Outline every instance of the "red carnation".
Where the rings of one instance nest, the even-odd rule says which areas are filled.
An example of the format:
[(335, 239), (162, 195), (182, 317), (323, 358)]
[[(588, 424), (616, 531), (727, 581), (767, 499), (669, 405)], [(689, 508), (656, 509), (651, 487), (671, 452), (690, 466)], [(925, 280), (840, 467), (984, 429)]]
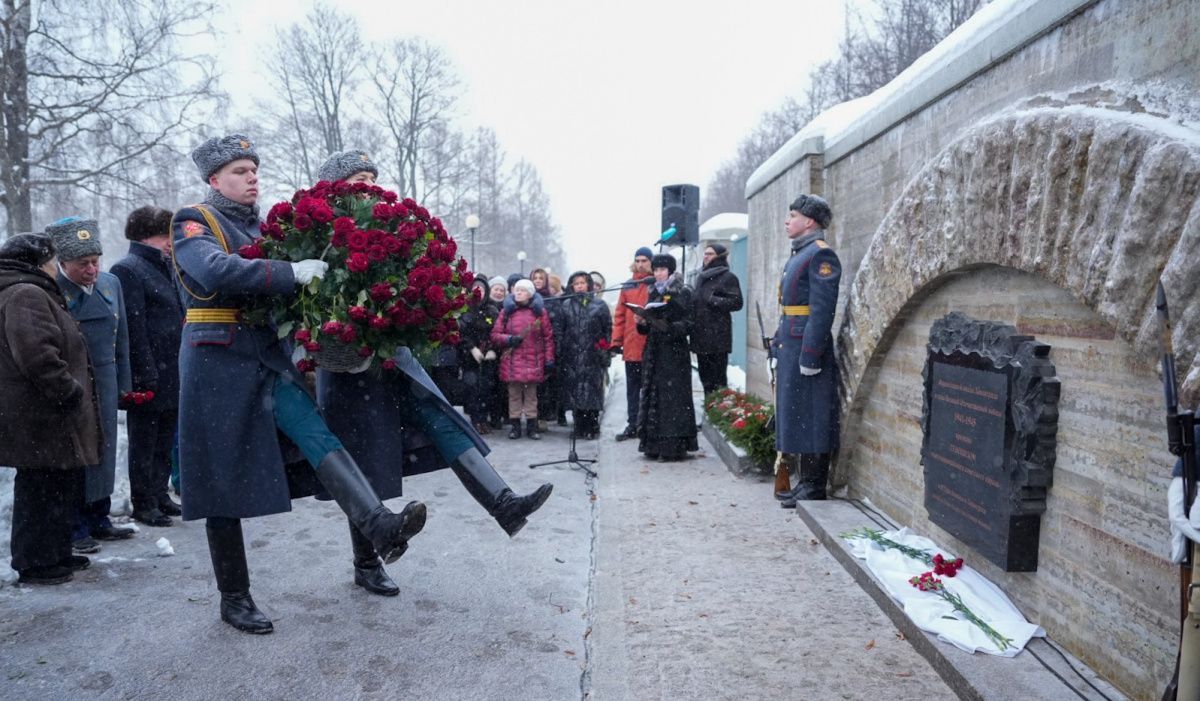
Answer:
[(238, 253), (241, 257), (252, 260), (264, 258), (264, 252), (259, 243), (255, 241), (255, 243), (242, 246), (238, 249)]
[(310, 228), (313, 222), (310, 216), (303, 214), (296, 214), (293, 219), (293, 223), (296, 228), (300, 230), (306, 230)]
[(303, 344), (305, 349), (310, 352), (318, 352), (321, 350), (321, 346), (319, 342), (314, 341), (310, 341)]
[(385, 282), (380, 282), (372, 285), (369, 292), (370, 298), (377, 303), (382, 303), (391, 300), (395, 295), (395, 291), (392, 286)]
[(368, 269), (370, 262), (366, 254), (359, 252), (351, 253), (347, 260), (346, 265), (351, 272), (362, 273)]
[[(395, 203), (399, 197), (393, 192), (389, 191), (385, 191), (381, 196), (384, 201), (391, 203)], [(401, 214), (397, 212), (396, 216), (404, 216), (408, 213)]]
[[(394, 204), (393, 209), (394, 215), (399, 218), (404, 218), (408, 217), (410, 213), (407, 207), (402, 204)], [(387, 201), (394, 202), (395, 200), (394, 196), (392, 199)]]
[(369, 259), (373, 262), (380, 262), (387, 259), (388, 255), (387, 249), (381, 245), (373, 245), (368, 248), (367, 253)]
[(458, 345), (461, 341), (461, 334), (457, 331), (453, 331), (448, 333), (445, 340), (449, 344), (454, 345)]
[(365, 251), (370, 242), (370, 235), (366, 232), (359, 229), (349, 233), (347, 238), (349, 248), (353, 251)]
[(370, 318), (370, 327), (373, 329), (380, 330), (385, 329), (392, 323), (387, 318), (380, 316), (374, 316)]
[(347, 312), (350, 318), (359, 322), (365, 322), (370, 316), (368, 310), (362, 306), (356, 305), (350, 307)]
[(296, 342), (303, 344), (311, 340), (311, 332), (307, 329), (303, 328), (295, 332), (295, 338)]

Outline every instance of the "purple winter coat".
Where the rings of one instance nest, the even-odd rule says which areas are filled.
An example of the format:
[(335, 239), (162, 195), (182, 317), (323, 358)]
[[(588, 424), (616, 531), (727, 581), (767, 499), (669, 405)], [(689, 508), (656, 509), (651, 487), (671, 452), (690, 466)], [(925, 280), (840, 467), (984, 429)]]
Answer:
[[(545, 378), (545, 366), (554, 362), (555, 352), (553, 334), (550, 318), (538, 299), (526, 305), (515, 305), (510, 298), (505, 300), (504, 306), (491, 333), (492, 344), (500, 351), (499, 377), (504, 382), (541, 383)], [(510, 339), (525, 335), (524, 341), (513, 348)]]

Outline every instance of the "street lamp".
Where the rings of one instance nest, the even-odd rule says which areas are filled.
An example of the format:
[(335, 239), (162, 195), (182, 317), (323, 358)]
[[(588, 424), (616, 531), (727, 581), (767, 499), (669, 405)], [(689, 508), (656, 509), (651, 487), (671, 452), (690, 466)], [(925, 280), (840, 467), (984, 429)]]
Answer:
[(524, 274), (523, 269), (524, 263), (527, 257), (526, 252), (522, 250), (517, 252), (517, 258), (520, 263), (520, 273), (523, 277)]
[(465, 227), (469, 230), (471, 238), (471, 269), (476, 271), (475, 246), (475, 239), (476, 231), (480, 224), (480, 219), (478, 215), (474, 214), (469, 214), (466, 218), (465, 223)]

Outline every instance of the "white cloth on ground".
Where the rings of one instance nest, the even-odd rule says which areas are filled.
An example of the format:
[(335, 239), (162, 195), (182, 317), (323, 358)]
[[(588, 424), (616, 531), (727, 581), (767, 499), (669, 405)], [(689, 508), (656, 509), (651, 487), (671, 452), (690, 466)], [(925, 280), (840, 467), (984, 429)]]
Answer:
[(1170, 558), (1173, 563), (1181, 563), (1184, 558), (1188, 539), (1200, 544), (1200, 509), (1194, 508), (1195, 498), (1193, 500), (1193, 508), (1184, 510), (1184, 486), (1182, 477), (1173, 478), (1168, 490), (1168, 512), (1171, 536), (1170, 549)]
[[(864, 559), (868, 568), (889, 594), (900, 603), (905, 612), (918, 627), (967, 652), (980, 651), (997, 656), (1012, 657), (1017, 656), (1032, 637), (1045, 637), (1045, 631), (1039, 626), (1030, 623), (997, 586), (965, 564), (954, 577), (940, 577), (946, 590), (959, 596), (968, 609), (1002, 635), (1010, 639), (1010, 645), (1003, 653), (981, 629), (969, 621), (959, 617), (951, 604), (935, 594), (920, 591), (909, 583), (910, 578), (931, 570), (924, 562), (909, 557), (897, 550), (884, 547), (867, 538), (856, 538), (849, 541), (851, 552), (860, 559)], [(928, 552), (932, 555), (941, 552), (946, 559), (952, 560), (956, 557), (930, 540), (913, 534), (906, 527), (897, 531), (883, 532), (885, 537), (898, 543)]]

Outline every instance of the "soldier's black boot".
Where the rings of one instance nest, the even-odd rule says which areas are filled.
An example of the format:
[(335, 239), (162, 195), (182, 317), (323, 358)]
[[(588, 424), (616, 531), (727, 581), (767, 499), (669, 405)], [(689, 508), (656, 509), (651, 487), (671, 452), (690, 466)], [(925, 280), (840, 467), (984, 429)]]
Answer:
[(351, 542), (354, 555), (354, 578), (355, 584), (374, 594), (385, 596), (397, 596), (400, 592), (399, 588), (386, 572), (370, 540), (359, 531), (351, 522), (350, 525)]
[(408, 540), (421, 531), (426, 521), (426, 506), (420, 502), (410, 502), (398, 515), (384, 506), (351, 456), (344, 449), (331, 452), (322, 461), (316, 471), (318, 479), (346, 514), (353, 525), (370, 540), (377, 554), (387, 563), (395, 562), (408, 548)]
[(497, 522), (511, 538), (527, 523), (527, 517), (542, 506), (551, 494), (554, 485), (547, 483), (543, 484), (530, 494), (522, 496), (516, 495), (477, 448), (472, 447), (458, 456), (451, 464), (451, 468), (470, 494)]
[(828, 453), (822, 454), (800, 454), (799, 459), (799, 467), (800, 479), (790, 498), (781, 502), (781, 508), (795, 508), (798, 501), (819, 500), (826, 500), (826, 487), (830, 458)]
[(217, 587), (221, 594), (220, 615), (223, 621), (240, 630), (254, 634), (268, 634), (273, 632), (273, 625), (270, 619), (257, 608), (249, 592), (249, 578), (240, 519), (219, 519), (219, 527), (214, 527), (211, 518), (206, 530)]

